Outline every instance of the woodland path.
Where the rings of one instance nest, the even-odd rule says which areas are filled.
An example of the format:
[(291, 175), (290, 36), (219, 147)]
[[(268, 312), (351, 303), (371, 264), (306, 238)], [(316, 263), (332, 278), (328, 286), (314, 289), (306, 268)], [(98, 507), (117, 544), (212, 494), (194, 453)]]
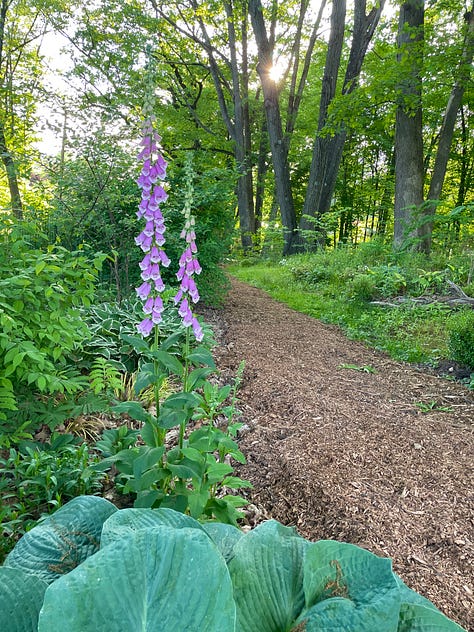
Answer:
[[(400, 363), (357, 342), (348, 340), (338, 328), (296, 312), (270, 298), (265, 292), (232, 279), (232, 287), (223, 309), (207, 311), (205, 318), (214, 326), (220, 343), (216, 355), (219, 368), (230, 379), (243, 359), (246, 363), (238, 401), (245, 426), (238, 442), (248, 461), (238, 472), (255, 486), (248, 496), (256, 511), (253, 521), (271, 517), (296, 528), (300, 534), (311, 540), (336, 539), (354, 543), (393, 560), (394, 569), (410, 587), (429, 598), (446, 614), (468, 630), (474, 630), (474, 394), (461, 385), (406, 364)], [(446, 408), (451, 412), (436, 410), (421, 412), (419, 402)], [(340, 364), (373, 367), (375, 373), (342, 368)]]

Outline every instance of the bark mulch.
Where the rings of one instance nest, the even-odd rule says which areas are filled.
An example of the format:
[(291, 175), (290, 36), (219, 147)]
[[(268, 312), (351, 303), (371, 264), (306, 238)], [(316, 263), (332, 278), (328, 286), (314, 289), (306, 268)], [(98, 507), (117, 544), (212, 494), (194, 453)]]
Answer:
[[(313, 318), (294, 311), (270, 298), (265, 292), (234, 280), (224, 308), (207, 311), (206, 316), (217, 329), (220, 344), (215, 355), (223, 375), (233, 375), (242, 359), (246, 363), (238, 400), (244, 425), (238, 442), (248, 461), (238, 473), (253, 483), (255, 489), (247, 494), (255, 513), (250, 522), (271, 517), (293, 527), (308, 540), (335, 539), (354, 543), (379, 555), (392, 557), (394, 569), (408, 585), (435, 603), (443, 612), (468, 630), (474, 630), (474, 498), (473, 443), (474, 393), (459, 384), (396, 361), (357, 342), (348, 340), (337, 327), (325, 325)], [(343, 364), (367, 368), (363, 370), (343, 368)]]

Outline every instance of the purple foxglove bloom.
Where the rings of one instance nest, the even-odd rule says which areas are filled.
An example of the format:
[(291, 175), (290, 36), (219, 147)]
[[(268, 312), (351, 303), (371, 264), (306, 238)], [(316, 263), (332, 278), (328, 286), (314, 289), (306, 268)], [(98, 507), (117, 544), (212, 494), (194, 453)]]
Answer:
[(150, 294), (151, 290), (151, 285), (147, 282), (143, 282), (136, 290), (138, 297), (143, 300), (147, 299)]
[(153, 321), (147, 318), (143, 320), (142, 320), (140, 324), (136, 326), (138, 330), (144, 337), (148, 336), (151, 332), (153, 328)]
[(178, 312), (179, 315), (183, 318), (189, 310), (189, 307), (188, 300), (185, 298), (182, 299)]
[(147, 235), (146, 235), (142, 232), (139, 236), (135, 238), (135, 243), (139, 246), (141, 247), (144, 252), (148, 252), (150, 249), (152, 242), (152, 237)]
[(164, 267), (168, 267), (170, 265), (171, 261), (163, 250), (160, 251), (160, 256), (161, 262)]
[(185, 272), (185, 266), (180, 266), (180, 267), (176, 275), (178, 280), (180, 281), (183, 279)]
[(165, 241), (165, 239), (162, 233), (161, 233), (157, 231), (155, 233), (155, 243), (159, 246), (160, 246), (164, 245)]
[(188, 309), (184, 315), (183, 318), (183, 325), (186, 327), (190, 326), (192, 324), (193, 316), (191, 309)]
[(196, 317), (193, 317), (192, 322), (192, 326), (195, 337), (198, 342), (202, 341), (204, 334), (200, 324)]
[(161, 321), (162, 323), (162, 317), (161, 312), (160, 312), (153, 310), (151, 317), (153, 325), (154, 324), (159, 324)]
[(154, 263), (152, 264), (151, 265), (150, 274), (150, 278), (154, 280), (155, 281), (161, 278), (159, 263)]
[(143, 232), (145, 235), (150, 237), (153, 236), (154, 232), (154, 223), (151, 219), (150, 221), (147, 221), (145, 228), (143, 231)]
[(147, 253), (144, 258), (139, 264), (139, 266), (142, 271), (147, 269), (153, 260), (150, 253)]
[(177, 293), (174, 298), (174, 302), (176, 306), (179, 303), (183, 296), (183, 290), (180, 289)]
[(151, 296), (149, 296), (145, 303), (143, 307), (143, 310), (145, 314), (151, 314), (153, 310), (154, 302), (155, 299)]
[(152, 263), (158, 263), (160, 260), (159, 250), (156, 245), (154, 246), (152, 246), (149, 256)]
[(160, 278), (155, 280), (155, 290), (158, 292), (162, 292), (165, 288), (165, 286), (161, 278), (160, 276)]

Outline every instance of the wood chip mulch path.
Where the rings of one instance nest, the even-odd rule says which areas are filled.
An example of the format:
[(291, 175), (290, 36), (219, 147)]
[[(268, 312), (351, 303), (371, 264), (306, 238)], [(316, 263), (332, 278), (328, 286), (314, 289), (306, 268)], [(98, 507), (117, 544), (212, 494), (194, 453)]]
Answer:
[[(470, 631), (474, 629), (474, 454), (473, 443), (474, 393), (459, 384), (396, 361), (357, 342), (348, 340), (339, 329), (294, 311), (270, 298), (265, 292), (234, 280), (224, 308), (206, 312), (221, 341), (216, 353), (219, 369), (231, 378), (242, 359), (246, 362), (239, 398), (239, 406), (245, 426), (238, 443), (249, 461), (238, 473), (253, 483), (254, 489), (248, 495), (259, 520), (271, 517), (293, 527), (308, 540), (334, 539), (355, 543), (379, 555), (392, 557), (394, 569), (408, 585), (432, 601), (444, 613)], [(374, 368), (375, 372), (342, 368), (343, 364)]]

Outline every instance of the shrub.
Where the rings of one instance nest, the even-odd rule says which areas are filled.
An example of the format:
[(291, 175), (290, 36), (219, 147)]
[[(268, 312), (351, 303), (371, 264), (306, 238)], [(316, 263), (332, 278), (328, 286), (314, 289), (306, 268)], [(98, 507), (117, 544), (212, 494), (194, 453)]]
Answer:
[(43, 513), (61, 505), (76, 496), (83, 494), (93, 494), (101, 490), (104, 473), (89, 470), (88, 466), (98, 458), (91, 455), (87, 445), (71, 435), (63, 434), (53, 434), (49, 443), (24, 442), (18, 449), (11, 448), (5, 456), (0, 459), (0, 489), (3, 501), (0, 513), (1, 530), (0, 539), (0, 553), (4, 554), (13, 547), (16, 538), (34, 525)]
[(32, 248), (24, 235), (14, 231), (10, 233), (4, 230), (0, 235), (0, 374), (0, 421), (10, 420), (10, 429), (15, 428), (18, 422), (14, 411), (24, 403), (29, 403), (40, 395), (77, 392), (84, 386), (79, 375), (68, 366), (71, 354), (80, 347), (88, 332), (79, 312), (79, 306), (90, 304), (94, 295), (94, 287), (103, 258), (100, 254), (90, 258), (82, 251), (70, 252), (59, 246), (49, 246), (42, 250)]
[(367, 273), (365, 274), (356, 274), (353, 279), (350, 285), (350, 289), (349, 289), (351, 297), (359, 301), (367, 302), (373, 300), (377, 295), (378, 293), (375, 276)]
[[(305, 630), (314, 632), (344, 630), (355, 632), (404, 632), (435, 629), (439, 632), (461, 632), (461, 628), (442, 614), (433, 604), (407, 587), (393, 572), (391, 562), (354, 545), (333, 541), (310, 542), (274, 520), (264, 522), (245, 535), (236, 527), (218, 523), (202, 523), (170, 509), (116, 509), (110, 502), (95, 497), (81, 497), (74, 500), (27, 534), (18, 543), (0, 570), (0, 627), (11, 632), (62, 632), (66, 620), (69, 632), (126, 632), (141, 629), (186, 630), (193, 632), (254, 632), (258, 630)], [(30, 620), (25, 623), (25, 612), (29, 612)]]
[(449, 349), (452, 359), (462, 364), (474, 369), (474, 310), (467, 309), (453, 315), (448, 321), (449, 341)]

